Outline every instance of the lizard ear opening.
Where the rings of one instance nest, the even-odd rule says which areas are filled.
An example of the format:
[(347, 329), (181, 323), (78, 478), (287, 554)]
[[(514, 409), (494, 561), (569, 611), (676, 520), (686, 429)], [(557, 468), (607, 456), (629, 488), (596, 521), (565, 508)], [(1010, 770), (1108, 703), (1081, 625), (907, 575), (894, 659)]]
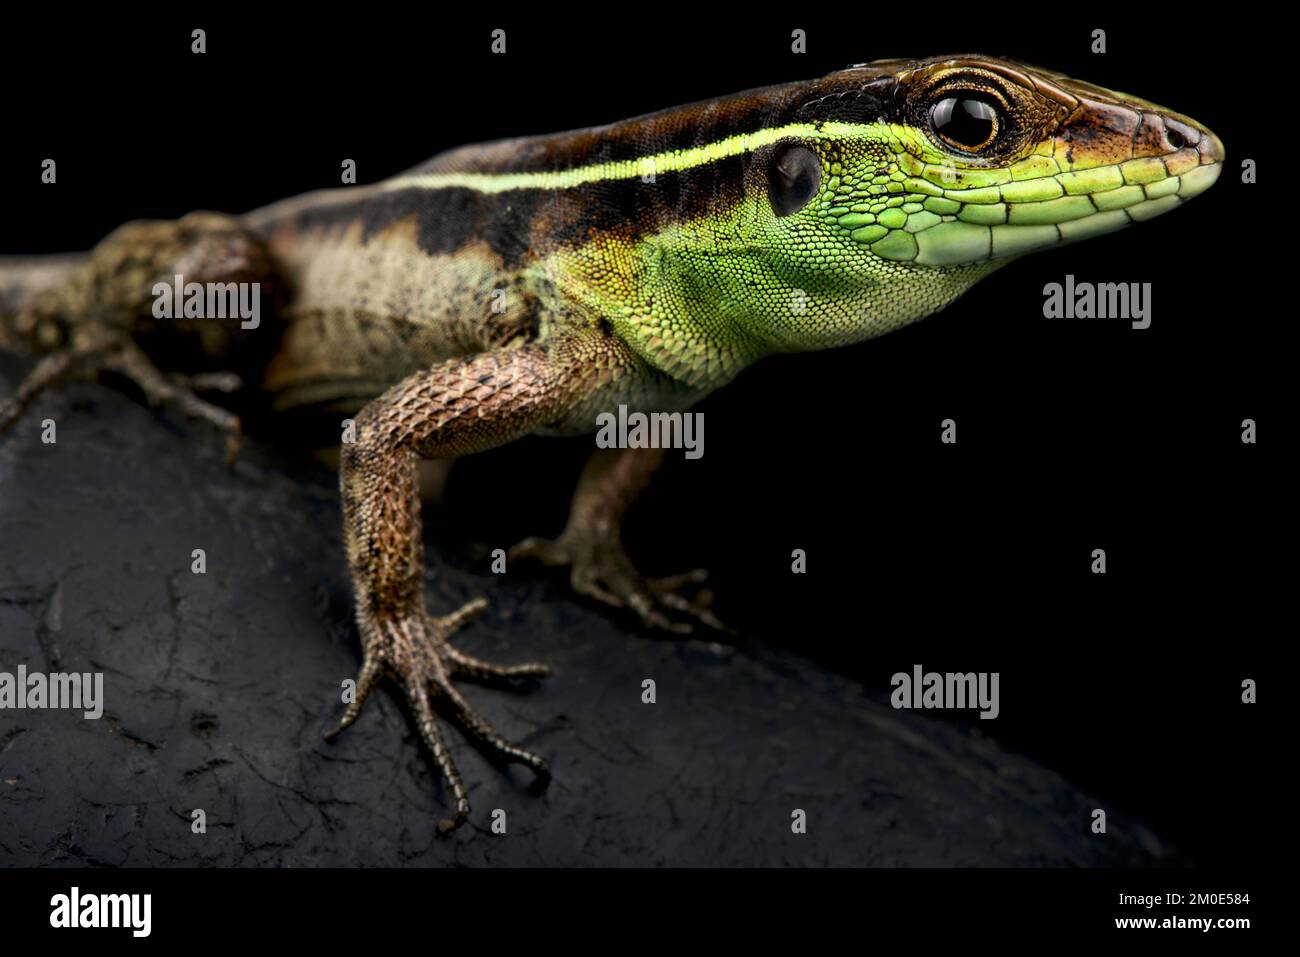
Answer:
[(792, 145), (779, 148), (773, 155), (769, 170), (768, 187), (769, 200), (777, 217), (788, 216), (802, 209), (819, 191), (821, 179), (821, 163), (814, 152), (803, 145)]

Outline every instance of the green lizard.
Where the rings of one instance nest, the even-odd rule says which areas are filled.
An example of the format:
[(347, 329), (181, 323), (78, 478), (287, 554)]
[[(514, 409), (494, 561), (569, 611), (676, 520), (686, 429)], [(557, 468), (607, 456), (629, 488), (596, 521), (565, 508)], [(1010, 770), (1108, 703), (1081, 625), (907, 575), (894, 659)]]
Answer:
[[(39, 390), (66, 375), (110, 369), (130, 377), (153, 402), (172, 402), (238, 436), (239, 420), (158, 369), (206, 360), (210, 369), (238, 373), (284, 409), (315, 407), (355, 414), (355, 440), (343, 442), (340, 465), (344, 534), (363, 652), (356, 693), (333, 734), (355, 721), (374, 685), (385, 674), (398, 680), (455, 801), (444, 831), (466, 820), (470, 804), (435, 717), (435, 706), (486, 748), (547, 778), (543, 759), (502, 739), (464, 700), (454, 681), (543, 677), (543, 664), (500, 666), (469, 656), (449, 643), (453, 632), (485, 607), (482, 598), (440, 617), (425, 608), (417, 462), (472, 454), (528, 435), (594, 432), (598, 413), (622, 406), (645, 411), (684, 410), (764, 355), (859, 343), (943, 308), (981, 278), (1019, 255), (1107, 232), (1173, 209), (1211, 186), (1222, 168), (1223, 144), (1202, 125), (1168, 110), (1036, 68), (985, 57), (959, 56), (855, 66), (816, 80), (756, 90), (592, 129), (457, 149), (383, 183), (308, 194), (241, 217), (198, 212), (175, 222), (132, 223), (111, 234), (87, 258), (9, 262), (0, 285), (0, 343), (45, 354), (0, 413), (0, 428), (12, 424)], [(661, 450), (598, 451), (580, 479), (568, 524), (557, 540), (528, 539), (510, 553), (569, 567), (576, 591), (634, 611), (647, 623), (686, 632), (692, 620), (718, 625), (704, 603), (680, 594), (700, 573), (655, 581), (640, 577), (619, 542), (620, 516), (660, 462)], [(154, 283), (175, 275), (194, 282), (257, 282), (275, 317), (253, 331), (202, 318), (154, 319)]]

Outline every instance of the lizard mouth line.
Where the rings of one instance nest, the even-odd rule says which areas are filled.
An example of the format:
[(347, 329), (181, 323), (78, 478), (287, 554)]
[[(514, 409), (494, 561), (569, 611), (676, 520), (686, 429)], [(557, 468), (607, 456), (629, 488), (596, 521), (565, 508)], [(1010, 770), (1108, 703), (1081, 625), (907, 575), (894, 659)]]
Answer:
[(961, 206), (946, 216), (896, 217), (889, 232), (877, 227), (863, 236), (870, 237), (870, 249), (882, 258), (931, 266), (955, 265), (1011, 257), (1108, 233), (1133, 223), (1146, 221), (1173, 209), (1210, 188), (1222, 171), (1222, 161), (1202, 158), (1201, 164), (1174, 173), (1159, 157), (1133, 165), (1134, 161), (975, 189), (945, 189), (942, 197)]
[[(1222, 164), (1215, 162), (1197, 167), (1183, 175), (1173, 175), (1145, 184), (1130, 184), (1103, 191), (1062, 198), (1066, 200), (1082, 199), (1092, 207), (1089, 212), (1079, 203), (1082, 212), (1073, 215), (1057, 206), (1059, 200), (1012, 204), (1008, 204), (1008, 222), (1003, 233), (994, 230), (994, 252), (997, 257), (1015, 254), (1015, 250), (1008, 248), (1017, 234), (1017, 227), (1032, 229), (1036, 226), (1055, 230), (1062, 244), (1102, 234), (1129, 224), (1148, 220), (1178, 207), (1208, 189), (1220, 175)], [(1051, 219), (1052, 212), (1064, 212), (1067, 218)]]

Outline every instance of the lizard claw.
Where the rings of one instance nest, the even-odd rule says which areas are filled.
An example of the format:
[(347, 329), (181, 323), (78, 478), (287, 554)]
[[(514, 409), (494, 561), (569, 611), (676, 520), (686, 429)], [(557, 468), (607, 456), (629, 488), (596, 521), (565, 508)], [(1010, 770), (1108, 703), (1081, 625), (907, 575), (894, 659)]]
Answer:
[(448, 639), (459, 628), (482, 613), (488, 604), (480, 597), (448, 615), (437, 618), (422, 613), (407, 618), (370, 617), (360, 623), (365, 642), (364, 659), (356, 683), (356, 691), (338, 725), (324, 735), (330, 741), (357, 719), (367, 698), (382, 675), (390, 674), (400, 682), (423, 740), (433, 756), (455, 803), (455, 815), (438, 821), (438, 832), (443, 835), (463, 825), (471, 810), (463, 784), (435, 716), (435, 705), (439, 705), (451, 720), (499, 761), (523, 764), (531, 769), (542, 787), (549, 781), (550, 771), (544, 759), (504, 739), (487, 721), (477, 714), (452, 682), (455, 676), (487, 682), (546, 677), (551, 671), (540, 662), (501, 667), (452, 648)]
[[(567, 530), (558, 539), (526, 538), (508, 551), (507, 559), (534, 558), (549, 566), (570, 566), (570, 582), (576, 592), (617, 608), (629, 608), (648, 626), (681, 635), (693, 634), (695, 622), (724, 633), (734, 633), (711, 612), (712, 592), (700, 587), (691, 600), (679, 593), (683, 588), (704, 585), (708, 578), (707, 570), (700, 569), (662, 578), (643, 577), (637, 570), (616, 537)], [(670, 618), (660, 608), (673, 611), (692, 620), (680, 621)]]

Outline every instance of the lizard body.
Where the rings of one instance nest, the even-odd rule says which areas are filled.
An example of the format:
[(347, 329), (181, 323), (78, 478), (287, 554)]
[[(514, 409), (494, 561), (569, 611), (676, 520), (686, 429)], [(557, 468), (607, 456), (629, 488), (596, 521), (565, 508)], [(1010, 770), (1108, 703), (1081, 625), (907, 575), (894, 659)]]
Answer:
[[(416, 462), (473, 453), (526, 435), (592, 432), (597, 414), (622, 404), (643, 411), (683, 410), (766, 354), (835, 347), (877, 336), (942, 308), (983, 277), (1019, 255), (1111, 231), (1170, 210), (1210, 187), (1222, 166), (1223, 144), (1199, 123), (1147, 102), (1003, 60), (965, 56), (869, 63), (811, 81), (756, 90), (588, 130), (456, 149), (384, 183), (307, 194), (236, 218), (198, 213), (174, 223), (129, 224), (106, 239), (87, 261), (12, 265), (0, 280), (0, 341), (48, 352), (0, 416), (1, 428), (43, 387), (82, 362), (128, 373), (147, 393), (232, 430), (231, 416), (169, 383), (148, 359), (174, 339), (223, 368), (237, 366), (284, 410), (314, 406), (356, 414), (357, 439), (342, 446), (340, 480), (347, 552), (365, 660), (339, 730), (356, 719), (371, 688), (384, 674), (397, 678), (453, 793), (456, 827), (469, 813), (468, 801), (434, 715), (435, 704), (485, 746), (546, 776), (544, 761), (498, 737), (458, 693), (455, 677), (495, 680), (541, 676), (543, 665), (496, 666), (456, 651), (449, 635), (484, 606), (479, 600), (439, 619), (426, 612)], [(618, 520), (659, 462), (658, 449), (598, 454), (582, 476), (566, 531), (556, 540), (529, 539), (511, 553), (569, 566), (578, 591), (635, 610), (647, 623), (684, 630), (665, 610), (717, 624), (705, 607), (677, 595), (698, 573), (656, 582), (639, 577), (618, 542)], [(261, 337), (195, 322), (149, 320), (149, 288), (175, 271), (197, 279), (264, 282), (276, 314)]]

